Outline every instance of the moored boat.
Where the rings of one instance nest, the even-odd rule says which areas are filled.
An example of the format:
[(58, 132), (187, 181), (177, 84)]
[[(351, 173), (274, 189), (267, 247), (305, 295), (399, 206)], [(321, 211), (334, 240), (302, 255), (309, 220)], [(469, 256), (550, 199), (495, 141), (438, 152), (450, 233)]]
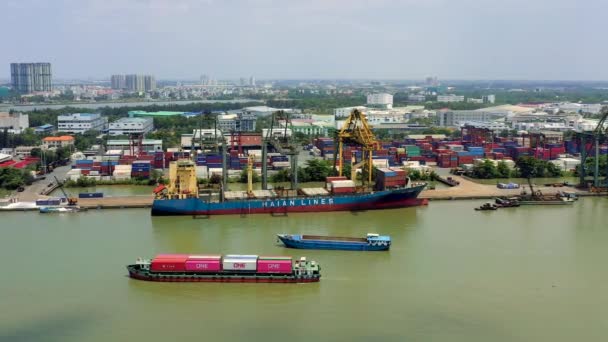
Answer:
[(428, 204), (428, 200), (418, 198), (421, 191), (425, 188), (426, 184), (414, 184), (408, 180), (404, 174), (398, 185), (391, 185), (374, 191), (359, 189), (352, 187), (327, 189), (323, 188), (299, 189), (297, 195), (282, 196), (273, 191), (263, 189), (258, 196), (255, 191), (249, 192), (230, 192), (219, 190), (217, 198), (199, 196), (199, 191), (196, 175), (195, 163), (188, 160), (180, 160), (170, 164), (170, 179), (167, 185), (161, 185), (154, 190), (156, 199), (152, 203), (151, 216), (190, 215), (219, 215), (234, 214), (238, 215), (261, 214), (281, 214), (305, 212), (356, 211), (408, 207)]
[(161, 254), (150, 260), (138, 258), (136, 263), (126, 266), (130, 277), (139, 280), (166, 282), (249, 282), (272, 283), (299, 283), (318, 282), (320, 278), (320, 266), (314, 261), (309, 261), (304, 257), (294, 260), (290, 257), (280, 256), (234, 255), (194, 255), (172, 254)]
[(39, 210), (40, 213), (73, 213), (83, 211), (84, 209), (79, 207), (67, 206), (49, 206), (47, 207), (40, 207)]
[(489, 203), (485, 203), (479, 207), (476, 207), (475, 210), (478, 211), (490, 211), (497, 210), (498, 208), (497, 206), (493, 204), (488, 202)]
[(389, 250), (391, 244), (391, 240), (390, 236), (383, 236), (376, 234), (368, 233), (365, 238), (349, 237), (322, 236), (310, 235), (298, 235), (278, 234), (278, 238), (287, 248), (312, 249), (350, 250), (365, 251), (380, 251)]

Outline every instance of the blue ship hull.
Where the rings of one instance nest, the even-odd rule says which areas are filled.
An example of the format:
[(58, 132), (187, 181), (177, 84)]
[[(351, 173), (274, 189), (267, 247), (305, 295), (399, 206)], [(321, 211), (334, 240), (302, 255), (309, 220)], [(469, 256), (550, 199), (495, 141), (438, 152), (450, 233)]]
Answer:
[(278, 237), (283, 244), (288, 248), (305, 249), (315, 249), (338, 250), (365, 251), (385, 251), (390, 249), (390, 243), (382, 245), (376, 245), (366, 241), (357, 242), (355, 241), (320, 240), (314, 240), (302, 239), (300, 235), (278, 235)]
[(368, 210), (398, 208), (423, 205), (427, 203), (426, 200), (417, 198), (425, 185), (415, 186), (415, 187), (381, 191), (369, 193), (330, 196), (277, 198), (228, 200), (223, 202), (210, 202), (197, 198), (175, 199), (155, 199), (152, 206), (151, 215), (156, 216), (181, 215), (214, 215), (237, 214), (242, 215), (266, 213), (271, 214), (283, 214), (297, 212), (359, 211)]

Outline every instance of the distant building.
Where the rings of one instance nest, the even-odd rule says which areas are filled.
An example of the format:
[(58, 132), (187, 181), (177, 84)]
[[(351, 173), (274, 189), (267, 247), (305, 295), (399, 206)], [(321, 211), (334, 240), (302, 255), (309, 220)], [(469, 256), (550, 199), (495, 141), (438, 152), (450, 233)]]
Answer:
[(130, 74), (131, 75), (126, 75), (126, 86), (127, 90), (137, 92), (141, 92), (145, 91), (145, 89), (144, 76), (142, 75)]
[(52, 80), (51, 63), (11, 63), (11, 83), (14, 90), (24, 93), (30, 93), (38, 91), (43, 91), (47, 92), (52, 91)]
[(356, 106), (352, 107), (347, 107), (335, 108), (334, 111), (334, 116), (336, 120), (346, 118), (350, 115), (352, 111), (356, 109), (360, 111), (366, 111), (368, 107), (362, 106)]
[(109, 129), (108, 134), (112, 135), (144, 134), (150, 132), (154, 129), (153, 124), (153, 118), (149, 117), (140, 117), (136, 118), (122, 118), (109, 124)]
[(62, 132), (81, 134), (90, 130), (103, 131), (107, 126), (107, 118), (103, 117), (99, 114), (89, 113), (76, 113), (74, 114), (59, 115), (58, 118), (57, 131)]
[(492, 95), (486, 95), (482, 96), (483, 103), (494, 104), (495, 102), (495, 95), (491, 94)]
[(426, 99), (425, 95), (411, 94), (409, 95), (408, 96), (408, 101), (413, 102), (424, 102)]
[(367, 95), (367, 105), (371, 107), (390, 109), (393, 107), (393, 95), (385, 93), (377, 93), (375, 94), (371, 94)]
[(111, 78), (111, 88), (117, 90), (127, 89), (126, 88), (126, 79), (125, 75), (112, 75)]
[(9, 133), (19, 134), (29, 127), (29, 118), (28, 114), (18, 113), (0, 112), (0, 130), (7, 129)]
[(145, 75), (144, 78), (144, 90), (147, 92), (156, 90), (156, 86), (157, 88), (155, 77), (151, 75)]
[(250, 86), (254, 86), (254, 87), (256, 86), (256, 82), (254, 77), (252, 75), (249, 80), (249, 84)]
[[(162, 140), (142, 139), (142, 152), (149, 152), (162, 151)], [(131, 145), (129, 140), (108, 140), (106, 144), (108, 150), (117, 150), (130, 151)]]
[(51, 133), (53, 132), (54, 128), (54, 126), (50, 124), (44, 124), (46, 125), (39, 126), (34, 129), (34, 133), (38, 134)]
[(42, 139), (43, 147), (45, 149), (61, 147), (65, 147), (74, 145), (74, 141), (75, 141), (74, 137), (70, 136), (60, 136), (56, 137), (46, 137)]
[(450, 94), (451, 95), (438, 95), (437, 98), (437, 102), (463, 102), (464, 100), (464, 96), (462, 96)]
[(243, 111), (239, 113), (219, 115), (217, 117), (218, 128), (222, 131), (227, 132), (235, 131), (238, 132), (251, 132), (255, 131), (257, 118), (255, 114), (250, 113)]
[[(333, 124), (329, 123), (317, 122), (294, 121), (290, 127), (294, 133), (299, 133), (304, 134), (308, 136), (319, 136), (326, 137), (328, 134), (328, 129), (333, 128)], [(281, 123), (281, 127), (285, 127), (285, 123)]]
[(453, 127), (459, 127), (468, 122), (479, 122), (477, 123), (491, 122), (506, 116), (506, 114), (499, 112), (472, 110), (447, 110), (437, 112), (436, 122), (438, 126)]

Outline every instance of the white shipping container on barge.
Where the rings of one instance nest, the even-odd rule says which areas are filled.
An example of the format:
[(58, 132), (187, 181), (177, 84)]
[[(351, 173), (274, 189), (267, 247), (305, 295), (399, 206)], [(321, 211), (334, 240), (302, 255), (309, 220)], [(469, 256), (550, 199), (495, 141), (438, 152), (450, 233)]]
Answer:
[(222, 261), (222, 269), (225, 271), (229, 271), (233, 270), (238, 271), (250, 271), (255, 272), (257, 269), (257, 265), (258, 255), (225, 255)]

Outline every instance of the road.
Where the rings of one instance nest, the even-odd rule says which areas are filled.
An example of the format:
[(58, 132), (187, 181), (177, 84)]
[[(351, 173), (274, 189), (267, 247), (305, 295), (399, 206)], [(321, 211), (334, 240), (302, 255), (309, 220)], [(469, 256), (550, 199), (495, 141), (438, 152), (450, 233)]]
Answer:
[(34, 201), (42, 196), (41, 192), (48, 187), (49, 183), (56, 183), (54, 177), (56, 177), (61, 180), (65, 179), (68, 171), (72, 168), (69, 164), (68, 166), (62, 166), (55, 169), (50, 173), (44, 176), (47, 178), (38, 181), (29, 186), (26, 186), (24, 191), (15, 193), (15, 194), (19, 201)]

